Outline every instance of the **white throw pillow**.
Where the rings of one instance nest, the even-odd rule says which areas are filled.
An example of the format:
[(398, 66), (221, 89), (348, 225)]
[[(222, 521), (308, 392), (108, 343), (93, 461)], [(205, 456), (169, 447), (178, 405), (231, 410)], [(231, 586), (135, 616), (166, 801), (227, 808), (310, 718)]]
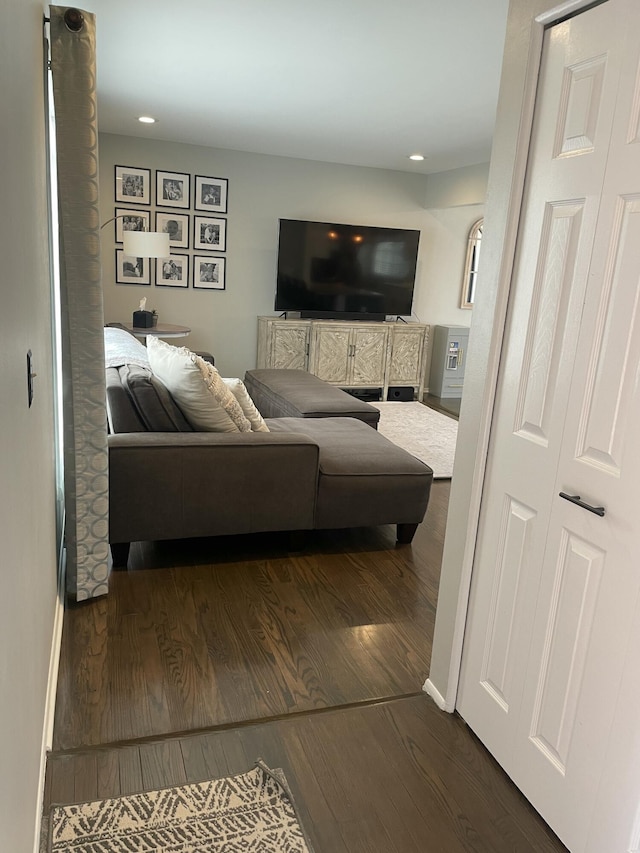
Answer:
[(185, 347), (175, 347), (155, 337), (147, 336), (147, 347), (151, 369), (170, 392), (193, 428), (200, 431), (223, 432), (242, 432), (251, 430), (251, 425), (244, 415), (240, 406), (213, 366)]
[(259, 411), (250, 396), (242, 380), (235, 378), (224, 378), (223, 381), (229, 387), (242, 409), (245, 416), (250, 422), (252, 431), (270, 431)]

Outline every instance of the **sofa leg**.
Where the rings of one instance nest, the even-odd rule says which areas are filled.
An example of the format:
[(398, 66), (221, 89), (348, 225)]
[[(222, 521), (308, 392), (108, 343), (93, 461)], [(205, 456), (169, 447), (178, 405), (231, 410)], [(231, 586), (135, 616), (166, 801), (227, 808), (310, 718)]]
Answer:
[(418, 526), (418, 524), (401, 523), (397, 525), (397, 542), (400, 544), (409, 544), (411, 543)]
[(127, 543), (111, 543), (110, 548), (111, 548), (112, 562), (114, 568), (126, 568), (127, 565), (130, 547), (130, 543), (126, 542)]

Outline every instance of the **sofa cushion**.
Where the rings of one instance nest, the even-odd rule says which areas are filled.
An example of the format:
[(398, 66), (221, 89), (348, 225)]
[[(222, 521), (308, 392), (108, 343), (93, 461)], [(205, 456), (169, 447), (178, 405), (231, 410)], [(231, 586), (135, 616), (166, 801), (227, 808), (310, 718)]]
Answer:
[(187, 432), (192, 431), (192, 427), (186, 419), (167, 389), (159, 379), (149, 369), (133, 364), (126, 364), (119, 368), (120, 379), (130, 396), (140, 418), (148, 431), (153, 432)]
[(316, 528), (335, 528), (393, 523), (420, 523), (423, 519), (428, 503), (433, 474), (431, 468), (369, 427), (353, 418), (307, 419), (282, 418), (267, 420), (272, 433), (295, 432), (305, 434), (319, 445), (319, 482), (315, 521)]
[(244, 381), (248, 391), (264, 418), (295, 417), (309, 418), (350, 417), (363, 421), (376, 429), (380, 416), (380, 411), (340, 389), (325, 382), (312, 374), (302, 370), (290, 369), (254, 369), (246, 372)]
[(106, 406), (109, 431), (111, 434), (141, 432), (147, 431), (128, 392), (123, 386), (120, 375), (120, 368), (106, 368)]
[(149, 369), (130, 364), (126, 364), (116, 368), (106, 368), (107, 413), (110, 434), (137, 432), (191, 432), (192, 428), (167, 390)]
[(236, 432), (251, 431), (251, 424), (244, 415), (240, 406), (232, 393), (222, 380), (216, 368), (185, 347), (176, 347), (150, 335), (147, 339), (147, 348), (152, 371), (167, 388), (191, 425), (195, 430), (215, 432)]
[(245, 416), (250, 422), (252, 431), (259, 431), (268, 432), (269, 429), (250, 396), (242, 380), (235, 378), (224, 378), (223, 381), (232, 392), (242, 409)]

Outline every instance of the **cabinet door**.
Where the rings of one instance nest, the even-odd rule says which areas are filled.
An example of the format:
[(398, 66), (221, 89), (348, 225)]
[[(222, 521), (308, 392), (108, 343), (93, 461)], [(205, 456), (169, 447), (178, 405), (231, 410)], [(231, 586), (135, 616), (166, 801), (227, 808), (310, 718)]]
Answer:
[(394, 326), (392, 330), (392, 345), (388, 381), (390, 385), (404, 384), (421, 386), (422, 382), (422, 376), (424, 369), (424, 355), (425, 327), (408, 327)]
[(306, 370), (308, 363), (307, 357), (308, 353), (309, 324), (299, 324), (289, 321), (279, 323), (274, 323), (271, 341), (271, 355), (269, 367), (278, 368), (285, 368)]
[(349, 326), (326, 324), (314, 324), (311, 343), (310, 372), (327, 382), (339, 385), (348, 385), (349, 381), (351, 342), (351, 331)]
[(351, 363), (350, 382), (355, 386), (373, 387), (378, 386), (383, 386), (385, 382), (386, 355), (389, 329), (384, 327), (368, 327), (354, 327), (351, 334), (351, 344), (350, 359)]

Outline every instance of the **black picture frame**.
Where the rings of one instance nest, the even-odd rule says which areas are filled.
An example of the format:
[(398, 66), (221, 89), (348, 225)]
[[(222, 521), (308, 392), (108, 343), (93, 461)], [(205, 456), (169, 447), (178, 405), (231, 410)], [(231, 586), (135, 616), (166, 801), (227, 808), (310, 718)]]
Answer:
[(168, 233), (170, 246), (173, 248), (189, 248), (189, 232), (190, 226), (189, 222), (190, 218), (189, 214), (185, 214), (166, 211), (156, 211), (155, 218), (155, 231), (162, 233)]
[(190, 175), (186, 173), (173, 172), (156, 170), (156, 206), (186, 209), (190, 208)]
[(173, 253), (167, 258), (158, 258), (156, 261), (156, 268), (155, 283), (156, 287), (189, 288), (189, 267), (190, 255), (181, 253)]
[(115, 249), (115, 256), (116, 284), (143, 286), (148, 286), (151, 284), (150, 273), (150, 263), (149, 258), (136, 258), (125, 255), (123, 249)]
[(198, 210), (207, 211), (211, 213), (228, 213), (228, 179), (216, 177), (210, 177), (195, 175), (194, 198), (194, 209)]
[(214, 255), (194, 255), (193, 260), (193, 289), (224, 291), (226, 288), (226, 258)]
[(151, 205), (151, 170), (147, 168), (114, 165), (114, 198), (116, 203)]
[(142, 232), (150, 230), (150, 210), (123, 208), (116, 208), (114, 225), (115, 227), (115, 243), (123, 243), (124, 232), (131, 231)]
[(194, 250), (199, 250), (223, 252), (226, 251), (227, 235), (227, 219), (220, 217), (199, 216), (194, 214), (194, 227), (193, 231), (194, 235), (193, 246)]

